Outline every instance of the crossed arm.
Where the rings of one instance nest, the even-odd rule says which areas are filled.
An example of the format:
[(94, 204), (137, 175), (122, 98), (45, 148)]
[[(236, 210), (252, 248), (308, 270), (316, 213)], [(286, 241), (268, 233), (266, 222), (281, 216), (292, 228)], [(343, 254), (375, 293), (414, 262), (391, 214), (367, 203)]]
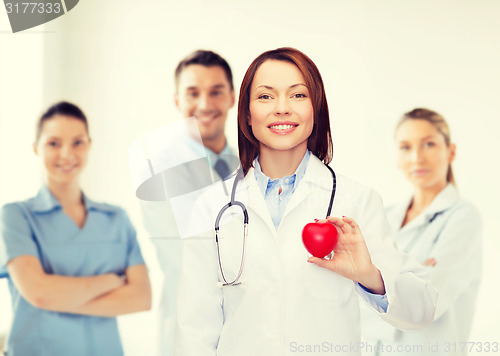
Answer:
[(124, 314), (147, 310), (151, 309), (151, 289), (146, 267), (142, 264), (129, 267), (125, 272), (125, 279), (111, 273), (96, 276), (78, 277), (55, 275), (45, 273), (38, 258), (28, 255), (22, 255), (11, 260), (7, 265), (8, 272), (21, 295), (32, 305), (39, 308), (54, 311), (78, 314), (111, 317)]

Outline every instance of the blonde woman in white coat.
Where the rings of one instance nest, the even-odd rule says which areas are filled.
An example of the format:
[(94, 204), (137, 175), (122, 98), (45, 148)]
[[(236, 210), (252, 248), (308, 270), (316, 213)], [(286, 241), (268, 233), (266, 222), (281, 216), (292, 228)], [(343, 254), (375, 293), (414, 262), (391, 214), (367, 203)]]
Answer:
[[(376, 342), (380, 345), (404, 346), (406, 352), (421, 355), (465, 355), (471, 346), (467, 343), (474, 315), (477, 295), (481, 277), (482, 251), (481, 235), (482, 227), (480, 215), (474, 206), (460, 198), (456, 189), (451, 165), (455, 157), (455, 144), (451, 143), (448, 125), (442, 116), (435, 112), (424, 108), (417, 108), (405, 114), (396, 127), (397, 161), (398, 167), (413, 186), (415, 190), (410, 197), (387, 209), (387, 214), (392, 228), (395, 232), (397, 247), (403, 252), (410, 254), (429, 270), (432, 282), (437, 287), (439, 294), (434, 321), (426, 329), (416, 332), (405, 332), (376, 320), (370, 313), (366, 313), (366, 323), (363, 323), (363, 332), (368, 342)], [(491, 348), (495, 346), (486, 344), (479, 347)], [(381, 346), (379, 352), (373, 354), (385, 354)]]
[[(237, 285), (224, 285), (224, 280), (230, 281), (237, 276), (242, 259), (243, 229), (241, 210), (228, 210), (220, 222), (220, 261), (218, 256), (213, 227), (219, 211), (230, 199), (221, 185), (207, 192), (198, 202), (193, 224), (198, 228), (206, 223), (208, 232), (186, 240), (179, 285), (175, 342), (176, 355), (261, 356), (292, 355), (302, 351), (310, 354), (341, 353), (345, 355), (360, 355), (359, 295), (368, 303), (374, 312), (400, 328), (417, 329), (428, 325), (434, 313), (435, 290), (425, 279), (425, 269), (415, 261), (401, 254), (393, 247), (380, 198), (373, 190), (337, 173), (337, 187), (331, 215), (324, 220), (332, 191), (332, 175), (324, 163), (329, 163), (332, 155), (328, 109), (321, 76), (313, 62), (300, 51), (290, 48), (280, 48), (260, 55), (250, 66), (241, 85), (238, 114), (239, 149), (244, 177), (236, 184), (235, 199), (246, 205), (249, 221), (245, 246), (243, 271)], [(302, 227), (315, 219), (321, 219), (319, 223), (332, 224), (339, 230), (339, 240), (331, 260), (310, 257), (301, 241)], [(234, 178), (226, 182), (228, 192), (234, 184)]]

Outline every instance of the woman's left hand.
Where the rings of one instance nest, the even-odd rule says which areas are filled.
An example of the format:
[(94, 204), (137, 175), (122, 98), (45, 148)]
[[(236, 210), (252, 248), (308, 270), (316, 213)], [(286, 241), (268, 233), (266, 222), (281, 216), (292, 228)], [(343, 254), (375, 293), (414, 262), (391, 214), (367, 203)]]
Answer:
[(318, 257), (309, 257), (308, 262), (314, 263), (320, 267), (328, 269), (361, 284), (375, 294), (385, 294), (385, 286), (379, 270), (372, 263), (369, 252), (359, 227), (352, 218), (344, 217), (342, 219), (334, 217), (329, 217), (326, 219), (316, 221), (319, 223), (330, 223), (337, 227), (339, 233), (337, 245), (334, 249), (334, 255), (331, 260), (316, 258)]

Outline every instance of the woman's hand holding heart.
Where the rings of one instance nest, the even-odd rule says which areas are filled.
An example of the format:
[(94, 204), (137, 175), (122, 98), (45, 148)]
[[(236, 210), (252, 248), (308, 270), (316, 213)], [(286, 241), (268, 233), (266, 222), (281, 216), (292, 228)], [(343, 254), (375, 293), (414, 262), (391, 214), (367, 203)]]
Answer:
[(372, 263), (369, 252), (359, 227), (352, 218), (344, 217), (342, 219), (334, 217), (329, 217), (326, 219), (318, 220), (317, 223), (329, 223), (335, 226), (338, 231), (338, 241), (334, 249), (334, 255), (331, 260), (323, 259), (316, 257), (309, 257), (308, 262), (314, 263), (320, 267), (328, 269), (345, 277), (361, 284), (375, 294), (385, 294), (385, 288), (383, 280), (379, 270)]

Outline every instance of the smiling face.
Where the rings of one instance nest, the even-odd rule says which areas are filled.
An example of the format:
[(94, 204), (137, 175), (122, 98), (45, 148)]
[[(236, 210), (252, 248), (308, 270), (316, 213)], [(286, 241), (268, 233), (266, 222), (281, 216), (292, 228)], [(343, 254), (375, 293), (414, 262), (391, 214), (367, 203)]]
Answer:
[(260, 152), (267, 151), (286, 151), (290, 150), (299, 152), (303, 155), (307, 148), (307, 141), (313, 129), (314, 123), (314, 116), (311, 98), (303, 76), (299, 69), (293, 64), (287, 61), (267, 60), (257, 70), (251, 86), (249, 105), (250, 116), (248, 122), (255, 137), (259, 142)]
[(43, 163), (48, 183), (51, 184), (68, 184), (76, 182), (87, 161), (88, 154), (90, 147), (90, 139), (84, 122), (74, 117), (56, 114), (44, 122), (42, 128), (40, 136), (34, 148), (35, 152), (39, 157)]
[[(175, 102), (178, 109), (185, 118), (191, 117), (195, 117), (200, 135), (204, 145), (216, 152), (224, 147), (225, 141), (224, 129), (225, 123), (229, 109), (234, 106), (235, 99), (234, 94), (223, 68), (219, 66), (205, 66), (196, 64), (192, 64), (183, 69), (179, 76), (177, 92), (175, 96)], [(196, 127), (192, 129), (191, 135), (196, 138), (197, 136)]]
[(455, 144), (447, 145), (444, 137), (433, 124), (425, 120), (419, 119), (407, 119), (398, 128), (396, 132), (396, 140), (398, 147), (397, 163), (399, 168), (410, 182), (415, 186), (422, 189), (441, 189), (445, 187), (447, 183), (447, 176), (448, 170), (455, 156)]

